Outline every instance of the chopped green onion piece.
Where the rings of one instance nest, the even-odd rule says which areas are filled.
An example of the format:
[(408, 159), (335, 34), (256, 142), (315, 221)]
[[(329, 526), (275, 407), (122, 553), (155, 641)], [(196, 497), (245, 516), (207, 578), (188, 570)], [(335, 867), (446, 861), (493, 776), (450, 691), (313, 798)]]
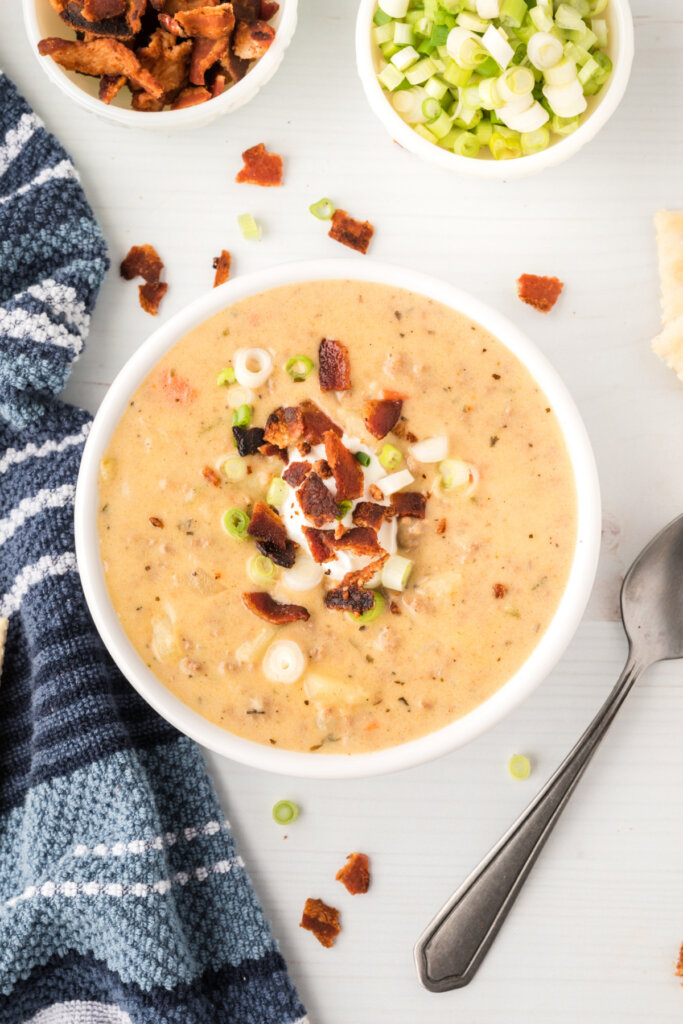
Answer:
[(287, 482), (280, 477), (274, 477), (270, 482), (266, 495), (266, 500), (267, 504), (279, 509), (289, 495), (289, 486)]
[(441, 478), (441, 483), (444, 490), (451, 490), (457, 487), (462, 487), (470, 482), (470, 469), (469, 464), (461, 460), (453, 459), (445, 459), (439, 465), (439, 471)]
[(343, 500), (338, 503), (339, 514), (335, 517), (339, 520), (343, 519), (346, 516), (353, 506), (351, 500)]
[[(277, 801), (272, 810), (272, 815), (275, 822), (281, 825), (287, 825), (293, 823), (297, 818), (299, 813), (299, 809), (297, 805), (291, 801), (287, 800)], [(382, 13), (378, 10), (377, 14)]]
[(347, 613), (350, 619), (356, 624), (365, 625), (372, 623), (381, 615), (384, 610), (386, 602), (384, 597), (380, 591), (373, 591), (374, 595), (374, 606), (367, 611), (357, 616), (351, 612)]
[(422, 104), (422, 113), (429, 123), (430, 122), (436, 120), (443, 111), (441, 105), (437, 99), (432, 97), (427, 97)]
[(403, 46), (411, 45), (414, 41), (413, 27), (405, 22), (395, 21), (393, 27), (393, 41), (397, 44)]
[(232, 366), (228, 366), (219, 372), (216, 381), (216, 386), (230, 385), (236, 382), (235, 370)]
[(261, 236), (261, 230), (260, 226), (255, 220), (251, 213), (238, 215), (237, 221), (241, 231), (245, 240), (260, 240)]
[(522, 155), (522, 148), (518, 133), (513, 133), (513, 137), (508, 138), (499, 132), (494, 132), (489, 142), (489, 147), (493, 157), (497, 160), (511, 159), (516, 158)]
[(497, 77), (501, 71), (500, 67), (492, 56), (489, 56), (486, 61), (480, 64), (477, 69), (477, 74), (482, 77)]
[(329, 220), (335, 212), (335, 207), (331, 200), (327, 198), (323, 198), (318, 201), (309, 207), (310, 212), (317, 218), (321, 220)]
[(397, 554), (390, 556), (381, 571), (381, 581), (383, 586), (392, 590), (401, 591), (405, 588), (413, 566), (413, 562), (409, 559)]
[(430, 57), (426, 57), (411, 66), (406, 71), (405, 76), (412, 85), (420, 84), (426, 81), (437, 72), (433, 61)]
[(390, 444), (385, 444), (381, 450), (378, 457), (381, 465), (389, 472), (394, 471), (401, 464), (403, 456), (399, 449)]
[(403, 74), (391, 64), (388, 64), (378, 75), (378, 79), (384, 88), (390, 91), (394, 91), (404, 83), (409, 86)]
[(527, 13), (527, 6), (524, 0), (503, 0), (500, 9), (500, 17), (502, 21), (515, 27), (520, 27)]
[(232, 425), (239, 427), (248, 427), (251, 420), (251, 409), (249, 405), (243, 404), (233, 411)]
[(243, 458), (237, 455), (226, 458), (221, 465), (221, 470), (225, 477), (231, 482), (238, 482), (245, 478), (247, 474), (246, 464)]
[(373, 37), (378, 46), (394, 40), (394, 24), (390, 22), (380, 26), (376, 26), (373, 30)]
[(304, 355), (298, 355), (290, 358), (285, 365), (285, 370), (294, 382), (301, 382), (305, 381), (311, 372), (314, 366), (313, 361), (308, 357)]
[(362, 466), (366, 467), (370, 465), (371, 460), (370, 455), (361, 451), (359, 451), (354, 454), (356, 459)]
[(453, 152), (464, 157), (471, 158), (477, 158), (480, 148), (481, 142), (475, 135), (467, 131), (462, 131), (455, 140), (453, 147)]
[(225, 532), (235, 539), (241, 541), (245, 539), (247, 528), (249, 524), (249, 515), (240, 509), (230, 509), (223, 514), (222, 521), (222, 525)]
[(250, 579), (255, 585), (264, 585), (272, 582), (275, 575), (275, 565), (271, 559), (261, 554), (256, 554), (250, 558), (247, 564), (247, 572)]
[(508, 762), (508, 770), (513, 778), (521, 780), (528, 778), (531, 772), (531, 762), (525, 755), (513, 755)]
[(375, 25), (383, 25), (388, 23), (393, 20), (390, 15), (379, 8), (375, 12), (373, 19)]

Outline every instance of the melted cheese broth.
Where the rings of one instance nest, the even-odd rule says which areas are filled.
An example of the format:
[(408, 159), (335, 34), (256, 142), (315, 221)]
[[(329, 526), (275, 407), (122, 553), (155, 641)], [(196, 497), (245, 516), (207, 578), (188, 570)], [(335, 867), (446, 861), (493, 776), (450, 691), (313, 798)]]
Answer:
[[(110, 597), (126, 632), (141, 658), (172, 693), (211, 722), (249, 740), (290, 750), (353, 754), (400, 744), (440, 728), (484, 702), (521, 666), (548, 627), (566, 584), (576, 543), (576, 495), (572, 470), (561, 430), (547, 399), (519, 361), (486, 330), (450, 308), (410, 292), (375, 284), (333, 280), (286, 286), (240, 301), (203, 323), (175, 345), (138, 388), (113, 435), (101, 467), (99, 523), (100, 545)], [(400, 449), (416, 480), (409, 488), (429, 494), (425, 520), (401, 519), (397, 550), (415, 563), (404, 593), (388, 592), (385, 612), (365, 627), (322, 604), (328, 581), (305, 593), (290, 593), (277, 576), (269, 589), (274, 599), (304, 604), (311, 620), (272, 627), (244, 608), (240, 594), (257, 589), (245, 571), (255, 542), (234, 540), (220, 526), (226, 509), (250, 509), (284, 467), (279, 459), (250, 455), (244, 481), (214, 486), (201, 472), (234, 454), (229, 388), (216, 386), (217, 375), (239, 347), (264, 347), (273, 355), (273, 374), (254, 396), (252, 424), (262, 426), (274, 408), (310, 398), (350, 435), (379, 451), (386, 442)], [(443, 490), (437, 466), (414, 462), (406, 432), (420, 439), (447, 434), (450, 457), (470, 462), (480, 473), (476, 489)], [(350, 352), (352, 390), (338, 394), (319, 391), (317, 349), (323, 337), (340, 339)], [(377, 442), (364, 428), (362, 405), (385, 388), (406, 394), (399, 432)], [(306, 657), (306, 673), (294, 684), (272, 683), (262, 673), (263, 655), (274, 639), (296, 640)], [(287, 359), (303, 353), (317, 365), (306, 381), (294, 383), (283, 369)]]

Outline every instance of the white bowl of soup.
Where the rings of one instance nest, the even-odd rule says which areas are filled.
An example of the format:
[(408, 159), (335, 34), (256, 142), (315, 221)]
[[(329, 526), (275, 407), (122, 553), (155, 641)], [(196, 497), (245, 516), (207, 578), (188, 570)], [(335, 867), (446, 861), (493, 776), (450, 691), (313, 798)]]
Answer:
[(85, 448), (76, 494), (76, 545), (83, 588), (98, 630), (122, 673), (164, 718), (206, 747), (248, 765), (284, 774), (326, 778), (365, 776), (407, 768), (453, 750), (493, 726), (539, 685), (561, 656), (582, 617), (596, 570), (600, 533), (599, 486), (590, 442), (571, 396), (545, 357), (504, 316), (447, 282), (372, 261), (328, 260), (287, 265), (237, 278), (204, 296), (155, 331), (121, 370), (100, 407)]

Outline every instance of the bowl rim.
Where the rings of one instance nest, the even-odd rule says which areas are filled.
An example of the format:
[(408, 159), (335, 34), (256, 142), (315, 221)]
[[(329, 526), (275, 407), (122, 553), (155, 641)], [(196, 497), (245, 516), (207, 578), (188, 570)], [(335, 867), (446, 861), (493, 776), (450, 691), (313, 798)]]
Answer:
[[(499, 722), (545, 679), (571, 641), (585, 609), (596, 572), (601, 532), (601, 505), (597, 470), (589, 438), (577, 408), (561, 378), (538, 348), (508, 319), (482, 301), (447, 282), (413, 270), (367, 259), (361, 262), (336, 258), (278, 265), (234, 279), (195, 300), (152, 333), (120, 370), (95, 416), (82, 457), (75, 498), (75, 535), (77, 560), (84, 593), (98, 631), (116, 664), (145, 700), (172, 725), (207, 748), (247, 765), (285, 775), (314, 778), (353, 778), (377, 775), (412, 767), (451, 752)], [(578, 508), (577, 541), (567, 586), (547, 630), (525, 662), (503, 686), (469, 714), (409, 743), (366, 754), (315, 754), (275, 749), (238, 737), (203, 718), (173, 695), (148, 669), (128, 639), (110, 601), (99, 551), (97, 527), (97, 482), (99, 461), (132, 393), (160, 359), (186, 332), (236, 301), (278, 287), (312, 280), (347, 280), (378, 283), (412, 291), (448, 305), (486, 327), (523, 363), (547, 396), (559, 420), (574, 471)]]
[(208, 102), (179, 110), (166, 110), (155, 112), (136, 111), (131, 108), (108, 105), (89, 93), (53, 60), (42, 57), (38, 51), (38, 42), (43, 37), (38, 23), (37, 4), (48, 4), (50, 0), (22, 0), (25, 29), (28, 37), (30, 49), (46, 75), (66, 96), (83, 108), (106, 120), (125, 127), (169, 130), (202, 125), (249, 102), (276, 72), (296, 30), (298, 0), (280, 0), (275, 39), (270, 47), (239, 82)]
[(612, 116), (623, 99), (629, 81), (634, 55), (634, 26), (629, 0), (610, 0), (612, 15), (615, 21), (617, 43), (614, 55), (612, 73), (595, 106), (576, 131), (553, 143), (544, 151), (512, 160), (498, 161), (464, 157), (441, 148), (421, 137), (402, 119), (389, 102), (376, 76), (373, 59), (373, 46), (370, 29), (377, 0), (360, 0), (356, 21), (355, 45), (357, 70), (369, 105), (394, 140), (401, 146), (419, 157), (448, 170), (483, 179), (519, 179), (560, 164), (577, 152), (596, 135)]

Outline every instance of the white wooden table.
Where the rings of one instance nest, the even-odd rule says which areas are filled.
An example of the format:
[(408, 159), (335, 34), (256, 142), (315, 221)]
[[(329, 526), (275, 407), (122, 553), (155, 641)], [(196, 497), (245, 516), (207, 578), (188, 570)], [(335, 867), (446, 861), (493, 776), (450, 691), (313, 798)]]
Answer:
[[(579, 404), (595, 446), (604, 496), (605, 538), (596, 588), (585, 621), (559, 667), (531, 699), (493, 732), (442, 761), (403, 774), (361, 782), (318, 783), (278, 778), (209, 755), (209, 764), (254, 879), (314, 1024), (417, 1024), (458, 1020), (472, 1024), (607, 1024), (680, 1022), (683, 994), (672, 969), (683, 934), (683, 666), (673, 663), (650, 670), (625, 706), (553, 836), (480, 973), (469, 989), (439, 996), (420, 988), (412, 964), (412, 944), (430, 917), (529, 800), (582, 731), (618, 675), (627, 650), (616, 612), (620, 577), (634, 555), (657, 529), (683, 510), (683, 386), (649, 351), (659, 320), (652, 214), (659, 207), (683, 208), (683, 15), (680, 0), (633, 0), (637, 53), (631, 85), (623, 106), (599, 137), (568, 164), (519, 183), (479, 183), (424, 166), (392, 144), (367, 107), (354, 71), (352, 0), (300, 0), (300, 26), (278, 75), (249, 106), (201, 131), (171, 136), (120, 131), (67, 104), (48, 85), (25, 41), (18, 0), (4, 0), (0, 63), (71, 152), (110, 245), (114, 267), (132, 243), (153, 242), (166, 262), (170, 288), (159, 319), (163, 321), (212, 284), (211, 258), (224, 246), (233, 252), (235, 275), (296, 258), (361, 257), (333, 243), (306, 208), (323, 194), (376, 226), (371, 255), (443, 276), (501, 309), (527, 331), (559, 369)], [(95, 410), (118, 369), (156, 324), (137, 307), (137, 286), (122, 282), (113, 268), (100, 295), (88, 346), (66, 391), (69, 399)], [(280, 191), (234, 185), (241, 150), (261, 140), (286, 157), (286, 187)], [(333, 950), (325, 950), (297, 926), (304, 900), (312, 894), (341, 907), (344, 930)], [(566, 283), (565, 295), (548, 318), (521, 305), (514, 294), (519, 272), (557, 273)], [(352, 899), (333, 878), (351, 849), (365, 850), (372, 856), (372, 894)], [(269, 817), (275, 799), (296, 799), (303, 811), (296, 825), (283, 831)], [(507, 776), (506, 759), (518, 750), (532, 755), (535, 772), (522, 784)], [(261, 244), (242, 241), (235, 216), (248, 210), (264, 222)]]

